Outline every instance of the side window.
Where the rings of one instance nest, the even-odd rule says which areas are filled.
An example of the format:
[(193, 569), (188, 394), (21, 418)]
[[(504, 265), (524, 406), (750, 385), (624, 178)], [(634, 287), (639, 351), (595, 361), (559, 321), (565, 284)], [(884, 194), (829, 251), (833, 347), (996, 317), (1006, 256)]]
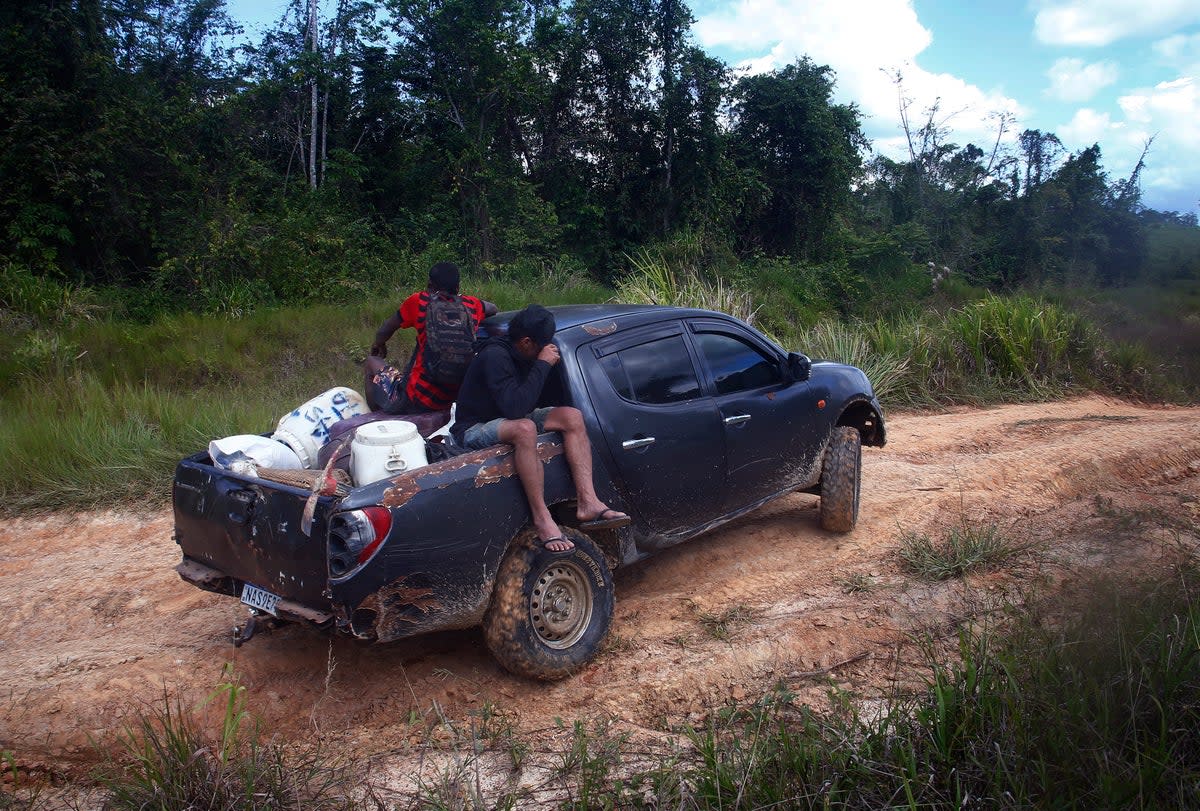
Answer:
[(682, 336), (675, 335), (624, 349), (600, 359), (599, 363), (617, 392), (623, 398), (645, 404), (664, 404), (694, 399), (701, 395), (700, 386)]
[(752, 345), (730, 334), (711, 332), (700, 332), (695, 335), (697, 343), (715, 382), (717, 394), (725, 394), (752, 389), (783, 382), (782, 368)]

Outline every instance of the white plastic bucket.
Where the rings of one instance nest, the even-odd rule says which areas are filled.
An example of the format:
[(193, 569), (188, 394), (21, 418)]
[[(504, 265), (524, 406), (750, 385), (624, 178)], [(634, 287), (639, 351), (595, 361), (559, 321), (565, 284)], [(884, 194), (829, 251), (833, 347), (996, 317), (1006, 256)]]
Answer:
[(359, 427), (351, 444), (351, 475), (356, 486), (361, 486), (428, 465), (424, 441), (414, 423), (401, 420), (386, 420), (366, 424)]
[(369, 409), (363, 396), (349, 387), (335, 387), (308, 401), (280, 419), (278, 426), (272, 437), (288, 445), (297, 454), (304, 468), (316, 468), (319, 449), (329, 440), (330, 427), (341, 420), (367, 413)]

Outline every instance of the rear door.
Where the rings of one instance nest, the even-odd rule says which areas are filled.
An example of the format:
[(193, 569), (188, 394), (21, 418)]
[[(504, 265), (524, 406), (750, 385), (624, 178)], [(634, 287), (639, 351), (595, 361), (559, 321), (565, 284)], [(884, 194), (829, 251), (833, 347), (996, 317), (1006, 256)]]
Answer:
[(721, 515), (726, 474), (723, 428), (713, 399), (704, 392), (697, 364), (680, 320), (676, 320), (636, 329), (579, 347), (578, 358), (615, 472), (614, 483), (646, 524), (664, 535), (695, 528)]

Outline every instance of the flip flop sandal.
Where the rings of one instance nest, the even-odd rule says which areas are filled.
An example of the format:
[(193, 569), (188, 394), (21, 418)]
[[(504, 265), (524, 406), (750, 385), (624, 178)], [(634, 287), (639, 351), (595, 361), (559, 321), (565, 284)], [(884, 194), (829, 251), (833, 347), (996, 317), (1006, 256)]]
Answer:
[(608, 508), (603, 511), (597, 516), (590, 520), (581, 522), (579, 528), (584, 530), (593, 529), (606, 529), (623, 527), (632, 523), (631, 517), (612, 508)]
[[(571, 551), (575, 548), (573, 542), (569, 539), (561, 535), (543, 540), (539, 540), (539, 543), (549, 552), (562, 554)], [(569, 544), (568, 549), (552, 550), (547, 545), (554, 542), (563, 542)]]

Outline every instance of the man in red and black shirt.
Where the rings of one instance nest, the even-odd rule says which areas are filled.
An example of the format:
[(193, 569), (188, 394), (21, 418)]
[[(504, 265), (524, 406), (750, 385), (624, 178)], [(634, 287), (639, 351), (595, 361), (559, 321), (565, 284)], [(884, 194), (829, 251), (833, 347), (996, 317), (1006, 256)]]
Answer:
[[(434, 295), (452, 299), (459, 294), (460, 270), (453, 262), (439, 262), (430, 269), (428, 289), (411, 294), (401, 305), (378, 329), (370, 353), (364, 365), (366, 380), (366, 397), (371, 408), (393, 414), (431, 412), (449, 409), (458, 393), (458, 386), (438, 385), (425, 374), (424, 353), (426, 338), (425, 322), (428, 305)], [(407, 369), (403, 372), (386, 362), (387, 342), (399, 328), (414, 328), (416, 332), (416, 345)], [(498, 311), (496, 305), (472, 296), (462, 295), (460, 299), (476, 326), (486, 317)]]

